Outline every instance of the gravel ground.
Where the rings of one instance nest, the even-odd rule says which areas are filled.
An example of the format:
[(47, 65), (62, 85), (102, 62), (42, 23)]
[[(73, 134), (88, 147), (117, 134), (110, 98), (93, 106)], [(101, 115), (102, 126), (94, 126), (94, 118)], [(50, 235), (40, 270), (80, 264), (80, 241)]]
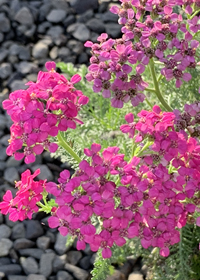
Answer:
[[(8, 144), (9, 134), (9, 128), (12, 123), (2, 108), (2, 101), (8, 98), (10, 92), (19, 89), (26, 88), (24, 84), (30, 80), (35, 81), (38, 71), (44, 67), (45, 62), (49, 60), (69, 62), (76, 64), (87, 64), (90, 56), (89, 50), (84, 47), (84, 41), (89, 40), (95, 41), (102, 32), (107, 32), (113, 39), (121, 35), (120, 27), (117, 23), (118, 17), (109, 12), (110, 5), (118, 1), (78, 0), (0, 0), (0, 198), (8, 189), (15, 193), (13, 181), (19, 180), (21, 173), (28, 168), (22, 161), (17, 161), (6, 155), (6, 148)], [(83, 251), (77, 251), (75, 244), (69, 248), (65, 246), (66, 238), (60, 235), (57, 230), (49, 229), (47, 225), (48, 217), (40, 213), (34, 216), (34, 220), (30, 220), (14, 223), (0, 214), (0, 280), (86, 280), (91, 278), (90, 273), (96, 256), (88, 247)], [(33, 172), (36, 166), (42, 170), (40, 179), (57, 180), (59, 173), (65, 168), (70, 168), (67, 164), (63, 164), (58, 160), (52, 159), (47, 151), (38, 156), (35, 163), (28, 166)], [(140, 260), (130, 259), (123, 266), (116, 268), (114, 275), (107, 278), (107, 280), (142, 280), (146, 272), (146, 267), (141, 265)]]

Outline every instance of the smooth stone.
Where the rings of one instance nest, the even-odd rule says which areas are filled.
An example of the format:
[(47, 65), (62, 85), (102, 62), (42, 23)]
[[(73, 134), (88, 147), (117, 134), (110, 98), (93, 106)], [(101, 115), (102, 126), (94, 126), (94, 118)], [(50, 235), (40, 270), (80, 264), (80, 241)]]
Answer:
[(42, 227), (42, 226), (39, 221), (35, 220), (30, 220), (26, 221), (26, 238), (29, 239), (33, 239), (39, 237), (43, 235), (44, 231)]
[(22, 74), (27, 74), (32, 72), (36, 72), (37, 70), (37, 66), (33, 63), (25, 61), (23, 61), (19, 63), (17, 67), (18, 72)]
[(71, 0), (70, 3), (73, 8), (74, 9), (76, 13), (81, 14), (85, 12), (87, 10), (91, 9), (93, 10), (98, 9), (99, 5), (99, 4), (98, 0), (80, 0), (82, 1), (78, 0)]
[(5, 169), (4, 174), (4, 179), (8, 182), (14, 185), (14, 181), (19, 181), (20, 179), (19, 174), (16, 168), (14, 167), (9, 167)]
[(26, 257), (21, 257), (20, 260), (20, 264), (21, 264), (25, 274), (27, 275), (31, 274), (35, 274), (38, 273), (39, 268), (38, 265), (38, 264), (35, 259), (31, 257), (25, 258)]
[(112, 37), (113, 39), (118, 38), (121, 36), (121, 26), (119, 24), (111, 23), (106, 23), (105, 25), (106, 33)]
[(39, 59), (39, 58), (43, 58), (48, 56), (48, 48), (47, 44), (46, 44), (43, 42), (40, 41), (36, 43), (33, 48), (32, 53), (33, 57)]
[(3, 224), (4, 225), (0, 225), (0, 239), (5, 238), (9, 238), (11, 234), (11, 230), (8, 226)]
[(10, 63), (4, 62), (6, 63), (2, 63), (0, 66), (0, 77), (1, 79), (5, 79), (9, 77), (11, 75), (12, 71), (12, 67)]
[(84, 270), (88, 270), (90, 268), (91, 264), (90, 263), (90, 258), (92, 257), (88, 256), (86, 256), (82, 258), (79, 262), (80, 267), (84, 269)]
[(82, 253), (79, 251), (74, 251), (72, 250), (68, 252), (67, 256), (68, 262), (74, 265), (77, 265), (79, 261), (82, 257)]
[(62, 236), (58, 231), (57, 235), (56, 240), (54, 247), (55, 251), (60, 255), (62, 255), (66, 253), (70, 248), (66, 246), (67, 238), (67, 236)]
[(0, 272), (6, 273), (4, 274), (6, 275), (20, 275), (22, 271), (22, 269), (20, 265), (16, 264), (8, 264), (6, 265), (0, 266)]
[(3, 32), (9, 32), (10, 30), (10, 22), (9, 20), (4, 13), (0, 13), (0, 31)]
[(40, 174), (36, 177), (40, 180), (44, 180), (47, 179), (47, 181), (52, 181), (54, 178), (52, 173), (48, 167), (46, 165), (42, 164), (43, 165), (35, 165), (31, 168), (33, 172), (39, 168), (40, 170)]
[(35, 258), (36, 259), (40, 259), (42, 255), (44, 252), (43, 250), (35, 248), (26, 248), (24, 249), (19, 249), (19, 254), (22, 256), (28, 257), (30, 256)]
[(64, 271), (59, 271), (56, 276), (56, 280), (74, 280), (74, 279), (68, 272)]
[(27, 277), (25, 276), (19, 275), (21, 276), (15, 275), (9, 275), (8, 278), (8, 280), (27, 280)]
[(79, 280), (87, 280), (89, 276), (89, 272), (86, 271), (80, 268), (70, 264), (66, 263), (64, 269), (65, 267), (65, 271), (66, 270), (73, 274), (73, 276), (77, 278)]
[(53, 272), (57, 272), (65, 268), (64, 267), (64, 266), (67, 260), (67, 255), (65, 254), (60, 256), (56, 255), (53, 261), (53, 266), (52, 264), (53, 268)]
[(39, 272), (43, 275), (47, 277), (49, 277), (51, 275), (53, 268), (52, 266), (54, 258), (55, 258), (55, 253), (45, 253), (47, 254), (42, 254), (40, 261), (40, 267)]
[(13, 246), (15, 250), (30, 248), (34, 246), (35, 244), (36, 243), (32, 241), (25, 238), (20, 238), (14, 241), (14, 245)]
[(143, 275), (139, 272), (134, 272), (130, 274), (128, 278), (128, 280), (144, 280)]
[(89, 20), (86, 24), (87, 27), (91, 30), (98, 33), (102, 33), (105, 32), (105, 28), (104, 23), (99, 19), (93, 18)]
[(47, 15), (46, 19), (50, 22), (55, 23), (62, 22), (66, 16), (67, 14), (65, 10), (57, 9), (53, 9), (53, 11), (52, 9), (48, 15)]
[(29, 276), (28, 274), (27, 280), (46, 280), (46, 277), (44, 275), (34, 274), (30, 274)]
[(79, 40), (83, 42), (87, 41), (90, 37), (90, 31), (86, 26), (86, 25), (82, 23), (78, 23), (77, 26), (76, 30), (71, 34), (75, 37), (73, 38), (77, 38), (75, 39)]
[(13, 244), (13, 242), (8, 239), (4, 238), (3, 237), (0, 241), (0, 257), (3, 257), (8, 255), (9, 254), (9, 250), (12, 248)]
[(116, 270), (115, 270), (113, 274), (107, 277), (106, 280), (125, 280), (126, 279), (124, 275), (124, 273), (123, 275), (120, 271)]
[(19, 167), (23, 161), (23, 159), (19, 160), (15, 160), (15, 158), (13, 157), (9, 157), (6, 162), (5, 165), (7, 167)]
[(45, 250), (49, 248), (50, 244), (50, 237), (44, 236), (39, 237), (36, 241), (36, 244), (38, 248)]
[(24, 81), (19, 80), (15, 80), (11, 83), (10, 88), (11, 86), (11, 91), (13, 91), (23, 89), (27, 89), (28, 86), (26, 86)]
[(24, 223), (19, 223), (15, 225), (12, 230), (11, 238), (14, 240), (18, 239), (19, 238), (25, 238), (25, 228), (23, 224)]
[(30, 11), (27, 7), (22, 7), (17, 13), (14, 18), (16, 21), (23, 25), (26, 25), (31, 26), (34, 22), (33, 16)]

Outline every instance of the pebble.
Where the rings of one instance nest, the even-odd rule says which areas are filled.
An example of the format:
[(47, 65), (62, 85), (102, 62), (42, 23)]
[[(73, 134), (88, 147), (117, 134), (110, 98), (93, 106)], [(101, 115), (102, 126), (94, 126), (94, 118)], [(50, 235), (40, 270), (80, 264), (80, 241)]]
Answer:
[(22, 271), (22, 269), (20, 265), (18, 264), (8, 264), (6, 265), (0, 266), (0, 272), (6, 273), (4, 274), (6, 275), (20, 275)]
[(40, 170), (40, 174), (36, 177), (40, 180), (44, 180), (47, 179), (47, 181), (52, 181), (53, 179), (53, 175), (49, 168), (45, 165), (35, 165), (31, 168), (33, 172), (39, 168)]
[(13, 242), (6, 238), (2, 238), (0, 241), (0, 257), (7, 256), (9, 254), (9, 250), (12, 248), (13, 244)]
[(36, 71), (38, 70), (35, 64), (30, 62), (24, 61), (23, 61), (19, 63), (17, 68), (18, 72), (22, 74), (26, 74), (34, 72), (38, 72)]
[(76, 27), (75, 31), (72, 34), (76, 39), (81, 41), (84, 42), (88, 40), (89, 40), (90, 36), (90, 31), (86, 26), (86, 25), (82, 23), (78, 23), (77, 22)]
[(32, 239), (42, 236), (44, 232), (42, 227), (39, 221), (35, 220), (27, 220), (26, 223), (26, 238), (28, 239)]
[(52, 263), (53, 268), (53, 272), (57, 272), (63, 269), (65, 264), (67, 260), (67, 255), (65, 254), (60, 256), (56, 255), (53, 261), (53, 265)]
[(28, 277), (24, 276), (19, 275), (21, 276), (15, 275), (10, 275), (9, 277), (8, 275), (8, 280), (27, 280), (27, 278)]
[(10, 29), (10, 22), (9, 20), (4, 13), (0, 13), (0, 31), (3, 32), (8, 32)]
[(12, 67), (10, 63), (2, 63), (0, 66), (0, 77), (1, 79), (5, 79), (9, 77), (11, 75), (12, 71)]
[(135, 273), (131, 273), (128, 278), (128, 280), (144, 280), (143, 275), (139, 272), (133, 272)]
[(82, 253), (79, 251), (74, 251), (72, 250), (68, 252), (67, 257), (68, 260), (70, 264), (77, 265), (79, 261), (82, 257)]
[(25, 228), (23, 223), (18, 223), (17, 225), (16, 223), (12, 230), (11, 239), (15, 240), (19, 238), (25, 238)]
[(89, 29), (93, 31), (98, 33), (102, 33), (105, 32), (105, 28), (104, 24), (102, 20), (95, 18), (93, 18), (89, 20), (86, 25)]
[(105, 24), (106, 34), (107, 32), (109, 36), (110, 35), (113, 39), (118, 38), (120, 37), (121, 33), (121, 26), (117, 24), (113, 23), (107, 23)]
[(64, 271), (59, 271), (56, 276), (56, 280), (74, 280), (74, 279), (68, 272)]
[(34, 20), (32, 15), (30, 11), (27, 7), (22, 7), (17, 13), (14, 18), (16, 21), (23, 25), (31, 26), (33, 24)]
[(4, 225), (0, 225), (0, 240), (3, 238), (9, 238), (11, 234), (11, 230), (8, 226), (3, 224)]
[(9, 167), (5, 169), (4, 174), (4, 179), (8, 182), (14, 185), (14, 181), (19, 181), (20, 179), (17, 169), (14, 167)]
[(106, 280), (125, 280), (126, 279), (124, 275), (125, 274), (122, 274), (119, 270), (115, 270), (113, 274), (107, 277)]
[(72, 0), (70, 4), (71, 4), (71, 5), (75, 11), (76, 13), (81, 14), (85, 12), (85, 11), (89, 9), (94, 9), (92, 10), (98, 9), (99, 5), (99, 4), (98, 0), (80, 0), (82, 1), (78, 0)]
[(82, 269), (71, 264), (66, 263), (64, 269), (73, 274), (73, 276), (77, 278), (79, 280), (87, 280), (87, 279), (89, 276), (89, 272), (86, 271)]
[(36, 242), (38, 248), (45, 250), (49, 248), (50, 242), (50, 237), (44, 236), (42, 236), (38, 238)]
[(13, 244), (14, 249), (18, 250), (21, 249), (30, 248), (34, 246), (35, 244), (36, 243), (32, 241), (25, 238), (20, 238), (14, 241), (14, 246)]
[(90, 256), (86, 256), (82, 258), (79, 262), (80, 267), (84, 269), (84, 270), (88, 270), (90, 267), (91, 266), (90, 261)]
[(53, 270), (52, 264), (55, 257), (55, 253), (45, 253), (47, 254), (42, 254), (40, 261), (40, 267), (39, 272), (43, 275), (47, 277), (49, 277), (51, 274)]
[(30, 274), (27, 278), (27, 280), (46, 280), (46, 277), (44, 275), (34, 274)]
[(22, 267), (25, 274), (27, 275), (31, 274), (35, 274), (38, 273), (38, 268), (39, 270), (38, 264), (34, 258), (32, 257), (24, 258), (26, 257), (21, 257), (20, 259), (20, 263)]
[(40, 42), (40, 41), (34, 45), (32, 52), (33, 57), (37, 59), (47, 57), (48, 53), (48, 47), (44, 42)]
[(52, 9), (48, 15), (47, 15), (46, 19), (50, 22), (55, 23), (62, 22), (66, 16), (66, 14), (67, 14), (65, 10), (57, 9), (53, 9), (53, 11)]
[(40, 259), (42, 255), (44, 252), (43, 250), (35, 248), (27, 248), (23, 249), (20, 249), (18, 250), (20, 255), (23, 256), (27, 257), (30, 256), (35, 258), (36, 259)]
[(67, 236), (62, 236), (58, 231), (57, 235), (56, 240), (54, 247), (55, 251), (60, 255), (62, 255), (66, 253), (69, 249), (70, 248), (66, 246), (67, 238)]

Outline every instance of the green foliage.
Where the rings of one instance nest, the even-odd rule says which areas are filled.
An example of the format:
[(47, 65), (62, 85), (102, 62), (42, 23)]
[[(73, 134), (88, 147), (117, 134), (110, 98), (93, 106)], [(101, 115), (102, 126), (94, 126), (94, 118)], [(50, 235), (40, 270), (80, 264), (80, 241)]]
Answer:
[(139, 239), (136, 238), (131, 240), (127, 240), (127, 242), (124, 246), (120, 247), (119, 247), (115, 245), (111, 248), (112, 250), (112, 257), (109, 259), (103, 259), (100, 250), (97, 254), (94, 265), (94, 269), (92, 271), (92, 279), (90, 280), (105, 280), (108, 275), (112, 275), (114, 271), (113, 263), (115, 265), (119, 265), (125, 262), (128, 256), (132, 256), (130, 257), (135, 258), (139, 257), (142, 251)]

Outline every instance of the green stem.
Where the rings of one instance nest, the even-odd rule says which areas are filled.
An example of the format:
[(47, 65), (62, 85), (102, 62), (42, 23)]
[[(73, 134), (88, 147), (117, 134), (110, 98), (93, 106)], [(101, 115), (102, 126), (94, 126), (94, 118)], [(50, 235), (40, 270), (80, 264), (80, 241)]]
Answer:
[(152, 110), (153, 106), (150, 101), (149, 101), (147, 97), (146, 96), (145, 100)]
[(81, 159), (68, 144), (65, 140), (63, 136), (62, 132), (59, 131), (58, 135), (57, 136), (58, 141), (61, 146), (77, 161), (79, 164), (81, 161)]
[(190, 20), (194, 18), (200, 11), (200, 9), (196, 11), (195, 10), (194, 14), (193, 14), (190, 16), (188, 16), (189, 21)]
[(161, 103), (167, 111), (173, 111), (173, 110), (169, 105), (164, 99), (160, 90), (156, 75), (154, 64), (154, 63), (153, 59), (150, 59), (150, 63), (149, 64), (152, 77), (155, 89), (155, 93), (157, 97)]

